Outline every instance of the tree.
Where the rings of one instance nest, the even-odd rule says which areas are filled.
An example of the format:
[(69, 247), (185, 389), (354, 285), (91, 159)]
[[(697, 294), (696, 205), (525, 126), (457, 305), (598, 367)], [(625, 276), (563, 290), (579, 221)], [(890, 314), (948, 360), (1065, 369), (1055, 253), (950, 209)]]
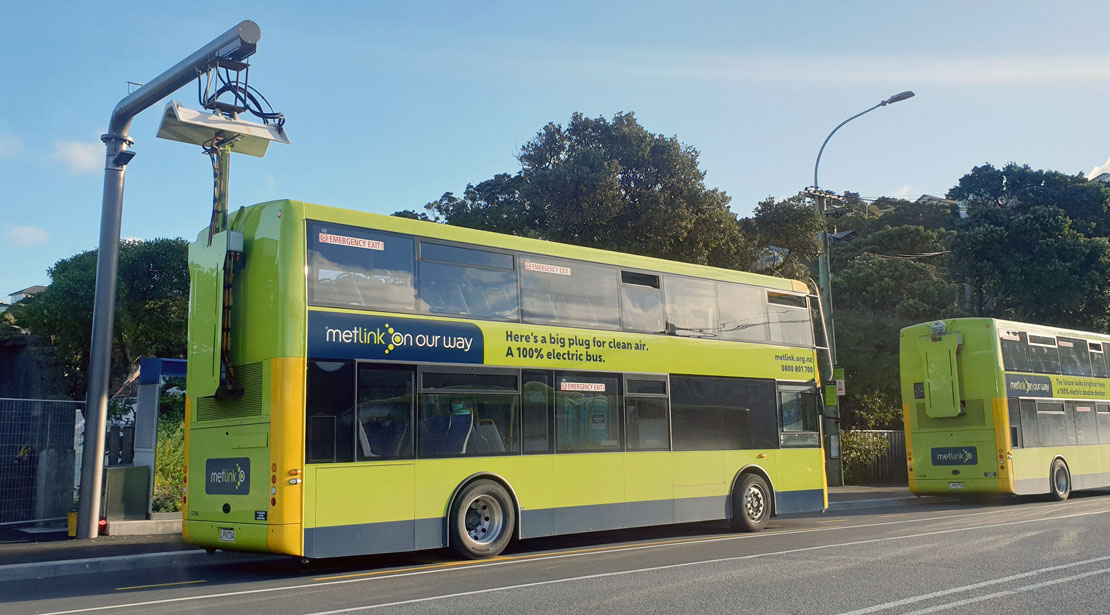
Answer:
[(1110, 242), (1104, 237), (1086, 237), (1072, 228), (1072, 221), (1061, 209), (1049, 206), (1033, 206), (1023, 212), (998, 209), (975, 209), (952, 242), (954, 270), (958, 278), (976, 286), (980, 297), (975, 308), (977, 313), (1046, 324), (1101, 330), (1110, 329)]
[[(186, 350), (186, 327), (189, 287), (187, 245), (184, 239), (158, 239), (150, 241), (123, 241), (120, 247), (111, 364), (111, 382), (117, 383), (123, 380), (141, 357), (183, 358)], [(45, 291), (34, 297), (17, 315), (17, 324), (50, 341), (57, 354), (56, 360), (71, 396), (79, 399), (85, 394), (92, 319), (97, 251), (89, 250), (59, 261), (47, 271), (52, 281)]]
[(974, 168), (960, 179), (958, 185), (949, 190), (948, 199), (967, 200), (971, 210), (999, 207), (1025, 214), (1035, 207), (1051, 207), (1059, 209), (1072, 221), (1071, 228), (1085, 235), (1106, 236), (1110, 231), (1107, 215), (1110, 198), (1110, 188), (1100, 182), (1090, 182), (1081, 174), (1070, 176), (1056, 171), (1034, 170), (1027, 165), (1009, 163), (1001, 171), (988, 164)]
[(817, 235), (825, 229), (823, 215), (813, 206), (806, 203), (801, 194), (776, 202), (771, 196), (756, 205), (752, 218), (742, 221), (743, 228), (758, 244), (774, 251), (779, 257), (765, 272), (796, 279), (806, 280), (812, 275), (809, 268), (817, 259), (820, 249)]
[(575, 112), (566, 128), (551, 122), (523, 146), (518, 156), (522, 169), (515, 174), (501, 174), (475, 185), (468, 185), (461, 198), (449, 192), (425, 207), (436, 220), (456, 225), (689, 262), (736, 268), (751, 262), (752, 250), (742, 235), (735, 215), (728, 209), (729, 197), (719, 190), (707, 188), (697, 162), (699, 152), (677, 140), (648, 132), (637, 122), (633, 113), (617, 113), (610, 122), (602, 117), (592, 119)]

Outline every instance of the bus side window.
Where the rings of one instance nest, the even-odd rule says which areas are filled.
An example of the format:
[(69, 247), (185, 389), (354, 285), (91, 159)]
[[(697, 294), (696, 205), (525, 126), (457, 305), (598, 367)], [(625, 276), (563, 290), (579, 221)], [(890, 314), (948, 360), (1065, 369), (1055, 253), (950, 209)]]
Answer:
[(559, 452), (583, 452), (614, 451), (622, 449), (618, 377), (611, 375), (600, 375), (593, 373), (577, 373), (563, 372), (557, 376), (559, 387), (556, 399), (557, 448)]
[(621, 313), (623, 330), (650, 333), (662, 333), (665, 329), (665, 321), (663, 309), (663, 301), (659, 275), (625, 271), (621, 271)]
[(1036, 414), (1041, 446), (1060, 446), (1068, 444), (1068, 416), (1065, 410), (1065, 404), (1061, 401), (1038, 401), (1036, 405)]
[(358, 460), (401, 458), (411, 458), (413, 454), (413, 431), (412, 427), (414, 398), (414, 374), (412, 368), (404, 367), (399, 368), (372, 364), (361, 364), (358, 368), (357, 390), (359, 435)]
[(1023, 398), (1020, 402), (1020, 411), (1021, 441), (1024, 448), (1031, 448), (1039, 446), (1041, 442), (1038, 429), (1037, 412), (1036, 401)]
[(1074, 425), (1076, 434), (1076, 443), (1080, 445), (1085, 445), (1098, 444), (1098, 437), (1095, 412), (1095, 407), (1092, 402), (1080, 401), (1075, 403)]
[(1061, 373), (1065, 375), (1092, 376), (1092, 371), (1087, 341), (1080, 339), (1059, 337), (1057, 342), (1061, 366)]
[(1012, 448), (1022, 448), (1022, 440), (1020, 402), (1019, 398), (1008, 398), (1008, 408), (1010, 435), (1010, 443)]
[(534, 371), (524, 370), (523, 376), (522, 415), (523, 447), (524, 453), (551, 453), (553, 441), (551, 425), (554, 394), (552, 386), (552, 373), (548, 371)]
[(720, 329), (716, 297), (716, 286), (713, 281), (670, 275), (664, 277), (665, 284), (664, 293), (666, 311), (667, 331), (673, 335), (689, 337), (719, 337)]
[(1110, 444), (1110, 404), (1096, 403), (1097, 424), (1097, 428), (1100, 444)]
[(305, 455), (307, 463), (354, 462), (355, 435), (354, 424), (354, 363), (347, 361), (309, 361), (307, 369)]
[(628, 450), (670, 450), (670, 428), (668, 408), (668, 389), (666, 376), (637, 375), (625, 377), (625, 436)]
[(1094, 377), (1105, 378), (1110, 377), (1110, 370), (1107, 365), (1103, 344), (1096, 342), (1088, 342), (1089, 355), (1092, 368), (1092, 373)]
[(673, 450), (712, 450), (773, 449), (778, 447), (778, 424), (775, 381), (771, 380), (696, 376), (672, 375), (670, 379)]

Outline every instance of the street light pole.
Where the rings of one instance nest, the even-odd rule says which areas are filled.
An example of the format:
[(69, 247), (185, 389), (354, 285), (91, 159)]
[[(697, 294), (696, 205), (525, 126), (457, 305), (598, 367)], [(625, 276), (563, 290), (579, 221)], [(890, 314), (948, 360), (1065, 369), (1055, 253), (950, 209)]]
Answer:
[[(815, 161), (812, 194), (826, 227), (819, 235), (820, 250), (818, 259), (819, 279), (819, 291), (821, 295), (827, 322), (825, 328), (827, 335), (830, 367), (834, 370), (837, 366), (835, 332), (831, 288), (829, 237), (827, 232), (826, 203), (826, 195), (819, 189), (818, 172), (821, 156), (828, 142), (839, 129), (849, 122), (878, 108), (908, 99), (916, 95), (911, 91), (904, 91), (890, 97), (871, 107), (844, 120), (831, 131), (822, 143)], [(837, 411), (828, 425), (830, 435), (835, 435), (839, 440), (839, 412)], [(842, 467), (839, 454), (836, 459), (837, 474), (842, 485), (843, 481)], [(833, 379), (833, 374), (829, 373), (828, 380)]]
[(252, 21), (244, 20), (120, 101), (111, 114), (108, 133), (101, 137), (106, 146), (106, 158), (91, 340), (87, 381), (85, 434), (79, 498), (77, 537), (86, 539), (98, 537), (108, 387), (125, 169), (135, 154), (130, 148), (134, 141), (128, 136), (131, 122), (136, 115), (197, 77), (197, 71), (209, 66), (215, 58), (243, 60), (255, 52), (261, 29)]

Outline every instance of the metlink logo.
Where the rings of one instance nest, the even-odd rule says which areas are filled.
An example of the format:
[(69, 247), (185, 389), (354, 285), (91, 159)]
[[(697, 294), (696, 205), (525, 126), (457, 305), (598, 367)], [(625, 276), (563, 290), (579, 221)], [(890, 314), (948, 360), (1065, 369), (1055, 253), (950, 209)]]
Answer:
[(325, 331), (325, 340), (330, 343), (339, 343), (384, 346), (384, 353), (387, 354), (401, 347), (409, 347), (469, 351), (474, 341), (472, 337), (420, 333), (416, 334), (400, 332), (385, 322), (383, 327), (370, 329), (359, 326), (343, 329), (327, 327)]
[(237, 463), (234, 469), (222, 469), (218, 471), (211, 472), (208, 480), (212, 483), (233, 483), (236, 490), (240, 488), (242, 483), (246, 481), (246, 472)]

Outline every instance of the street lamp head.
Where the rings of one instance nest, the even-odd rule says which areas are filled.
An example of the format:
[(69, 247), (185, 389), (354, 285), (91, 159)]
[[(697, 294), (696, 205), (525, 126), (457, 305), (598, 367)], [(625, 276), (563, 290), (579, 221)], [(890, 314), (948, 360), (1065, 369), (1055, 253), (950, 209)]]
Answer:
[(883, 101), (880, 105), (881, 106), (898, 102), (905, 100), (914, 96), (916, 94), (912, 91), (904, 91), (894, 95)]

